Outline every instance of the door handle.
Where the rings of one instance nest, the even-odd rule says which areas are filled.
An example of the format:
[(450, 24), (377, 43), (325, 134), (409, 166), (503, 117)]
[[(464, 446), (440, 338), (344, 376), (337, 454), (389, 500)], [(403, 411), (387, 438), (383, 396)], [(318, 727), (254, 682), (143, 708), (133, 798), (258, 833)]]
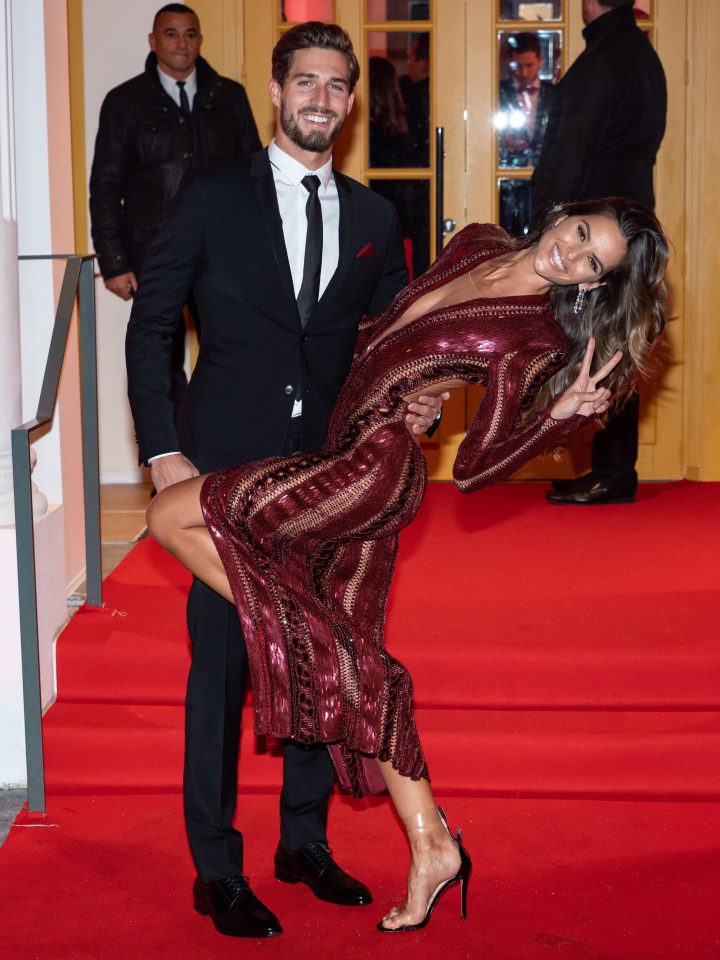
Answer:
[(436, 257), (441, 251), (445, 235), (456, 229), (456, 220), (444, 216), (444, 127), (438, 126), (435, 131), (436, 137), (436, 182), (435, 205), (436, 239)]

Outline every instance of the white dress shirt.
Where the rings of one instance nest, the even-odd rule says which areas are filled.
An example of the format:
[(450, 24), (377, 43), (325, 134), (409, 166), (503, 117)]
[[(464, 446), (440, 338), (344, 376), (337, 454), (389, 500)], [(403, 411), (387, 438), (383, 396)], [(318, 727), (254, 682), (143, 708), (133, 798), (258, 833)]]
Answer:
[[(159, 80), (166, 93), (171, 97), (178, 107), (180, 107), (180, 89), (177, 84), (176, 80), (168, 75), (158, 65), (157, 70)], [(195, 68), (192, 73), (185, 79), (185, 90), (188, 100), (190, 110), (192, 110), (195, 96), (197, 92), (197, 71)]]
[(539, 81), (531, 85), (525, 85), (515, 84), (515, 92), (517, 104), (525, 116), (526, 127), (529, 137), (531, 137), (534, 129), (539, 99), (540, 87)]
[[(309, 194), (302, 181), (305, 176), (313, 174), (320, 178), (320, 186), (318, 190), (323, 222), (323, 245), (321, 271), (318, 298), (322, 296), (338, 266), (339, 256), (339, 224), (340, 214), (338, 193), (332, 170), (332, 157), (318, 170), (309, 170), (279, 147), (274, 139), (269, 146), (268, 153), (274, 180), (283, 230), (284, 239), (293, 281), (294, 292), (296, 299), (302, 285), (307, 229), (306, 206)], [(302, 400), (295, 400), (291, 417), (301, 416), (302, 411)]]
[(281, 149), (274, 140), (269, 144), (268, 153), (274, 179), (287, 254), (292, 275), (295, 297), (299, 294), (303, 276), (307, 226), (306, 206), (309, 194), (302, 181), (305, 176), (312, 174), (318, 176), (321, 182), (318, 192), (323, 222), (323, 248), (319, 292), (318, 297), (322, 296), (338, 266), (339, 254), (339, 199), (332, 169), (332, 158), (318, 170), (309, 170)]

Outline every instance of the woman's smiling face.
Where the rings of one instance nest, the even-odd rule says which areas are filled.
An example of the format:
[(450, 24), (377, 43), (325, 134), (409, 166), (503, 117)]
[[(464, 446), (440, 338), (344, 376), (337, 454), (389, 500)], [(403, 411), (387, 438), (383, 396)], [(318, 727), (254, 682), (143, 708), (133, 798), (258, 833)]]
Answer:
[(591, 290), (602, 281), (603, 276), (615, 268), (623, 259), (627, 250), (627, 243), (615, 221), (603, 215), (594, 214), (585, 216), (566, 216), (544, 232), (538, 241), (533, 262), (536, 273), (553, 284), (562, 285), (578, 285)]

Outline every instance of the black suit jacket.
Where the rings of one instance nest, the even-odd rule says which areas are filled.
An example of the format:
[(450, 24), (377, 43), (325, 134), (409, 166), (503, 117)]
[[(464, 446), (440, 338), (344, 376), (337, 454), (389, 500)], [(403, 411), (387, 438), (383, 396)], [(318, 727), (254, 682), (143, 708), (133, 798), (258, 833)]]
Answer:
[(583, 32), (587, 46), (557, 86), (539, 160), (532, 179), (534, 219), (539, 222), (552, 204), (562, 201), (599, 198), (612, 195), (623, 196), (642, 202), (650, 207), (654, 206), (653, 171), (656, 155), (664, 134), (667, 100), (665, 75), (659, 59), (645, 34), (636, 24), (631, 6), (623, 5), (602, 15), (587, 26)]
[[(266, 149), (245, 161), (231, 161), (197, 171), (172, 204), (149, 253), (128, 326), (126, 345), (129, 393), (142, 462), (157, 454), (180, 450), (205, 472), (281, 453), (288, 431), (295, 385), (302, 379), (304, 449), (318, 449), (324, 440), (329, 415), (349, 368), (361, 316), (381, 311), (407, 282), (403, 247), (394, 207), (362, 185), (335, 171), (340, 206), (339, 265), (305, 329), (300, 325), (273, 178)], [(171, 331), (192, 287), (204, 325), (199, 357), (175, 425), (170, 397)]]

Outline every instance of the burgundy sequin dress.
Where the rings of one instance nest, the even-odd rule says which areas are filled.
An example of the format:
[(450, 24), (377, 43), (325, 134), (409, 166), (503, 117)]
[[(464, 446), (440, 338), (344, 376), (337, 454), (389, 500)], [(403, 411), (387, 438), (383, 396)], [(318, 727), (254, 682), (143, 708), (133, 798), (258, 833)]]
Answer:
[(383, 635), (386, 602), (396, 553), (398, 532), (415, 517), (428, 480), (424, 457), (405, 425), (406, 396), (450, 379), (487, 386), (486, 395), (457, 454), (453, 473), (460, 490), (471, 491), (501, 479), (575, 429), (578, 420), (557, 422), (544, 413), (519, 425), (519, 416), (538, 387), (563, 364), (568, 344), (544, 296), (476, 299), (430, 311), (399, 327), (398, 322), (415, 301), (510, 248), (506, 234), (495, 226), (470, 225), (448, 245), (431, 269), (400, 293), (384, 313), (361, 326), (353, 365), (335, 406), (322, 452), (267, 459), (209, 475), (202, 488), (201, 507), (232, 587), (249, 654), (257, 734), (328, 744), (341, 787), (360, 797), (383, 788), (374, 757), (389, 760), (400, 773), (415, 779), (428, 774), (412, 711), (412, 683), (406, 668), (385, 650)]

